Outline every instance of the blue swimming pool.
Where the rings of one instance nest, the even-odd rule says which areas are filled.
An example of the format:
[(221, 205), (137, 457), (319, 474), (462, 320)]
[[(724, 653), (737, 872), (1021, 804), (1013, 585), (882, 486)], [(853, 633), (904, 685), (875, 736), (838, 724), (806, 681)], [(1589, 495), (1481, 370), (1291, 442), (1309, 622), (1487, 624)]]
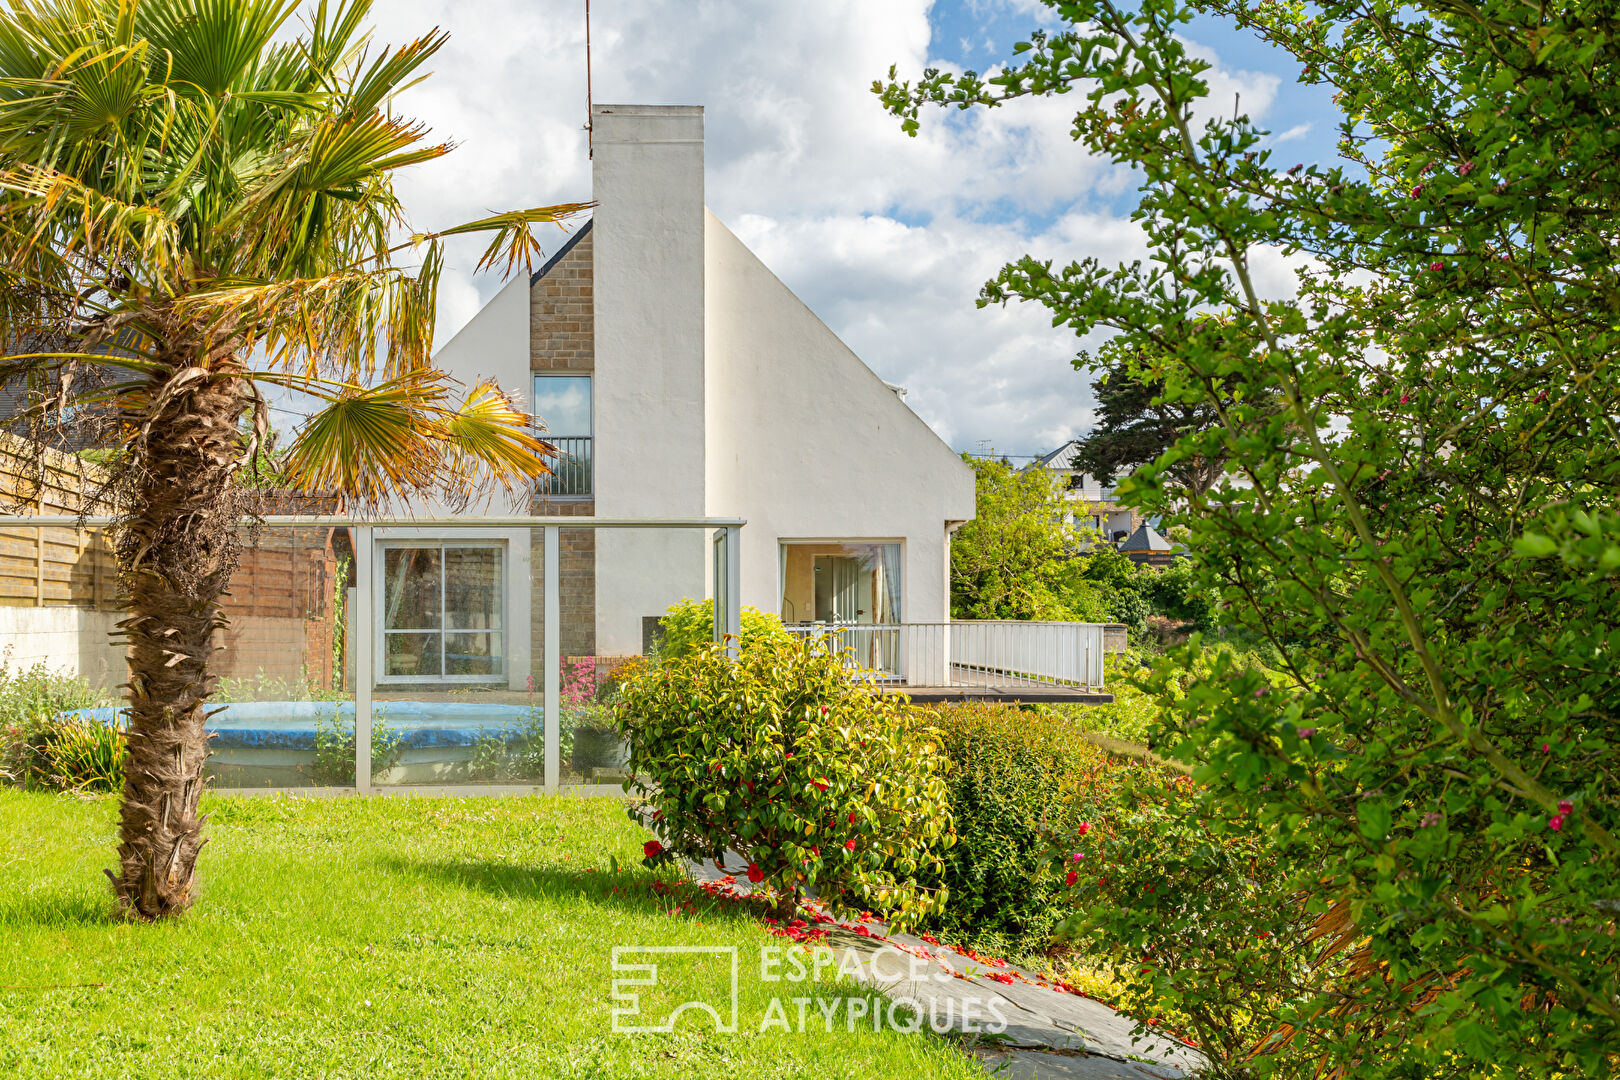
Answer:
[[(318, 726), (353, 731), (356, 716), (354, 702), (235, 702), (214, 706), (207, 728), (216, 734), (210, 745), (216, 750), (230, 749), (285, 750), (314, 750)], [(481, 737), (517, 730), (540, 718), (541, 710), (524, 705), (458, 702), (388, 701), (373, 703), (374, 722), (382, 722), (401, 736), (401, 745), (410, 749), (474, 746)], [(110, 724), (120, 721), (125, 708), (109, 706), (75, 710), (60, 717), (92, 720)]]

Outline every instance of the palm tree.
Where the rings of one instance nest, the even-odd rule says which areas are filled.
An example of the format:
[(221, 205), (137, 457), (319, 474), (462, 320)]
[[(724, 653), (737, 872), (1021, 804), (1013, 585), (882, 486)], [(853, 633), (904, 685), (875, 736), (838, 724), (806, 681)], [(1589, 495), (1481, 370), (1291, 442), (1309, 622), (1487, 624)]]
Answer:
[(526, 266), (537, 249), (530, 227), (582, 211), (580, 204), (517, 211), (433, 233), (413, 233), (392, 187), (395, 172), (449, 152), (391, 106), (445, 39), (438, 31), (396, 49), (373, 49), (363, 26), (371, 0), (322, 1), (300, 26), (290, 23), (298, 0), (10, 0), (0, 14), (0, 343), (0, 384), (21, 375), (34, 390), (34, 418), (111, 418), (121, 448), (106, 496), (117, 517), (113, 541), (127, 600), (129, 751), (115, 892), (130, 913), (146, 919), (172, 915), (189, 907), (201, 834), (198, 807), (207, 750), (204, 709), (214, 688), (209, 664), (244, 512), (253, 509), (238, 476), (267, 431), (265, 388), (314, 396), (318, 408), (294, 438), (284, 466), (294, 483), (369, 507), (411, 490), (466, 490), (470, 483), (526, 484), (546, 469), (528, 417), (491, 382), (454, 397), (451, 380), (429, 364), (442, 239), (478, 230), (494, 234), (480, 265)]

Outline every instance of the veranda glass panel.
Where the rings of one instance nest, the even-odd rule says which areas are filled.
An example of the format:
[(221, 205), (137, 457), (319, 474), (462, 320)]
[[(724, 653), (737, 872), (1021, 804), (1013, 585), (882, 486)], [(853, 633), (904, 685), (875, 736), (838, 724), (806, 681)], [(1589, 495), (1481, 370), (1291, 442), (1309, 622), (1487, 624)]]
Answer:
[(219, 675), (209, 727), (213, 734), (208, 770), (215, 788), (353, 787), (355, 780), (354, 634), (350, 616), (355, 592), (352, 534), (348, 529), (267, 526), (243, 535), (244, 546), (224, 604), (228, 625), (218, 633), (214, 667)]
[[(377, 632), (387, 644), (373, 684), (373, 747), (378, 766), (373, 782), (381, 786), (536, 786), (544, 780), (544, 714), (539, 671), (531, 669), (526, 606), (530, 576), (543, 566), (537, 530), (481, 527), (471, 518), (467, 528), (447, 526), (432, 529), (378, 528), (376, 538), (382, 570), (383, 610)], [(418, 623), (432, 629), (402, 629), (394, 610), (416, 610), (417, 596), (431, 596), (431, 617)], [(408, 595), (395, 608), (395, 584)], [(408, 559), (413, 569), (399, 573)]]

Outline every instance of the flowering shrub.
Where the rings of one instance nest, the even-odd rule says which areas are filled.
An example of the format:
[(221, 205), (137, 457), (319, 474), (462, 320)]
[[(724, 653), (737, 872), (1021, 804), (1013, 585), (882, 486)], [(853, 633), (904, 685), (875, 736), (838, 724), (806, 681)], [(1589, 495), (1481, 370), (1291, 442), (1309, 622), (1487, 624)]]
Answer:
[[(1265, 831), (1246, 819), (1210, 816), (1188, 777), (1137, 771), (1098, 799), (1085, 821), (1050, 836), (1048, 874), (1069, 914), (1056, 927), (1054, 939), (1075, 949), (1079, 966), (1111, 977), (1110, 999), (1133, 1018), (1193, 1040), (1209, 1059), (1212, 1076), (1248, 1075), (1255, 1047), (1280, 1042), (1310, 1001), (1319, 1000), (1344, 964), (1316, 965), (1321, 946), (1312, 944), (1312, 904), (1287, 887), (1265, 842)], [(1312, 1075), (1318, 1050), (1310, 1038), (1297, 1038), (1265, 1062), (1272, 1075)]]
[(1008, 705), (966, 703), (916, 709), (918, 716), (941, 732), (941, 744), (951, 764), (946, 781), (957, 841), (943, 856), (943, 879), (950, 902), (927, 920), (937, 931), (980, 951), (1030, 959), (1046, 950), (1054, 927), (1071, 911), (1072, 896), (1046, 868), (1053, 835), (1070, 835), (1082, 821), (1097, 817), (1116, 788), (1138, 774), (1159, 777), (1161, 769), (1115, 756), (1077, 736), (1072, 721), (1049, 711)]
[(774, 888), (780, 915), (791, 916), (799, 896), (810, 891), (837, 910), (884, 910), (897, 925), (907, 925), (945, 901), (946, 889), (919, 883), (941, 879), (940, 853), (954, 843), (937, 734), (908, 716), (903, 701), (877, 695), (869, 685), (854, 680), (840, 658), (796, 640), (757, 642), (733, 660), (717, 645), (696, 646), (678, 658), (630, 673), (623, 684), (618, 720), (630, 749), (626, 790), (643, 793), (652, 807), (656, 846), (648, 845), (648, 861), (719, 859), (728, 848), (748, 859), (748, 880)]

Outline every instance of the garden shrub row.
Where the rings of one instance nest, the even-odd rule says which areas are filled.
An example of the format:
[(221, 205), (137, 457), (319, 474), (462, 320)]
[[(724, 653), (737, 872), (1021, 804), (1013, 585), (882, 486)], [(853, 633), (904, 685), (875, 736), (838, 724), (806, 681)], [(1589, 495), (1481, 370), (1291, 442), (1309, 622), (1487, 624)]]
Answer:
[(1056, 928), (1072, 909), (1072, 889), (1065, 883), (1066, 875), (1051, 868), (1051, 851), (1058, 838), (1074, 835), (1083, 823), (1101, 820), (1117, 790), (1144, 779), (1156, 782), (1174, 774), (1146, 758), (1115, 754), (1083, 736), (1070, 716), (1042, 707), (964, 703), (919, 707), (913, 711), (938, 732), (950, 766), (946, 779), (957, 842), (943, 857), (944, 878), (950, 900), (944, 911), (930, 917), (931, 928), (978, 951), (1033, 961), (1049, 949)]

